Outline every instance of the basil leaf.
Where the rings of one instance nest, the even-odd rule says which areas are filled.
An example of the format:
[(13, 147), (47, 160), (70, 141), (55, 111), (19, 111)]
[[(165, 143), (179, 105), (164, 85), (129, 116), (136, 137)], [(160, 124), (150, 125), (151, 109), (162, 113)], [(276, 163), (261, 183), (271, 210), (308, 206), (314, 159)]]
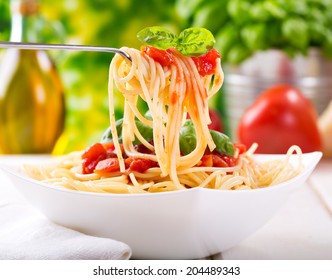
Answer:
[[(150, 126), (144, 124), (140, 121), (139, 120), (135, 120), (136, 125), (138, 130), (144, 139), (149, 142), (149, 141), (153, 140), (153, 128)], [(141, 143), (136, 137), (134, 143), (136, 145), (141, 144)]]
[(266, 24), (261, 23), (257, 24), (248, 24), (242, 28), (241, 32), (241, 36), (243, 40), (246, 45), (250, 50), (254, 51), (258, 49), (266, 49), (267, 47), (267, 40), (268, 36), (267, 35), (270, 30), (266, 28)]
[(322, 45), (326, 37), (326, 34), (327, 28), (319, 23), (319, 21), (310, 21), (308, 25), (309, 29), (308, 31), (312, 38), (311, 39), (312, 43), (317, 46), (318, 45)]
[(233, 0), (228, 2), (227, 9), (229, 15), (234, 22), (235, 23), (240, 26), (246, 23), (250, 19), (249, 14), (250, 16), (251, 5), (252, 5), (249, 1), (239, 0)]
[[(197, 142), (195, 129), (192, 120), (186, 120), (186, 121), (180, 130), (180, 151), (185, 155), (191, 153), (196, 147)], [(234, 147), (232, 142), (230, 138), (226, 135), (222, 133), (218, 132), (214, 130), (209, 130), (212, 138), (216, 146), (215, 150), (221, 154), (230, 156), (234, 156)]]
[[(150, 141), (153, 140), (153, 128), (144, 124), (140, 121), (139, 120), (135, 120), (136, 125), (138, 130), (146, 141)], [(111, 131), (111, 127), (109, 127), (104, 133), (101, 139), (101, 143), (113, 142), (113, 137)], [(119, 140), (120, 143), (122, 143), (122, 133), (123, 119), (120, 119), (116, 121), (116, 127)], [(135, 139), (133, 143), (133, 144), (137, 145), (142, 143), (136, 138)]]
[[(104, 143), (113, 142), (113, 137), (111, 131), (111, 127), (108, 127), (107, 129), (102, 136), (101, 141), (101, 143)], [(122, 144), (122, 131), (123, 119), (120, 119), (116, 121), (116, 128), (120, 144), (121, 142)]]
[(271, 17), (271, 15), (267, 9), (266, 8), (266, 4), (265, 6), (264, 2), (256, 2), (252, 4), (249, 11), (251, 21), (254, 22), (264, 22), (268, 21)]
[(176, 37), (172, 32), (165, 28), (157, 26), (152, 26), (154, 27), (149, 27), (145, 28), (137, 33), (137, 38), (143, 43), (147, 45), (155, 47), (163, 50), (167, 49), (171, 47), (175, 47), (176, 43)]
[[(192, 120), (186, 120), (186, 121), (180, 130), (180, 137), (179, 141), (180, 147), (180, 151), (185, 155), (191, 153), (196, 147), (197, 142), (195, 129)], [(216, 145), (216, 149), (215, 150), (222, 154), (232, 156), (234, 155), (234, 147), (229, 137), (222, 133), (212, 130), (210, 130), (211, 137)], [(137, 128), (145, 140), (149, 142), (149, 141), (153, 140), (153, 128), (144, 124), (140, 120), (135, 120)], [(111, 128), (109, 127), (103, 135), (101, 139), (101, 143), (113, 142), (113, 136), (112, 138)], [(120, 143), (122, 143), (122, 133), (123, 119), (119, 119), (116, 123), (116, 127)], [(141, 142), (136, 138), (133, 143), (135, 145), (141, 144)]]
[[(278, 19), (282, 20), (286, 18), (288, 16), (286, 10), (285, 12), (285, 8), (281, 5), (274, 1), (264, 1), (264, 5), (266, 10), (269, 12), (272, 17)], [(297, 6), (300, 3), (296, 3)], [(302, 1), (298, 1), (296, 2), (300, 2)], [(291, 1), (286, 1), (289, 2)]]
[(191, 15), (198, 11), (201, 5), (202, 6), (205, 2), (205, 0), (179, 0), (175, 1), (175, 9), (180, 16), (180, 17), (185, 19), (188, 20), (190, 19)]
[(196, 138), (196, 134), (194, 126), (192, 121), (190, 120), (186, 120), (186, 121), (180, 130), (180, 137), (179, 141), (180, 147), (180, 151), (185, 155), (189, 154), (191, 152), (195, 149), (197, 141)]
[(199, 56), (203, 55), (212, 49), (215, 43), (215, 39), (213, 35), (208, 29), (202, 28), (193, 27), (183, 30), (178, 37), (177, 45), (176, 47), (178, 51), (187, 56)]
[(240, 40), (239, 35), (238, 33), (234, 32), (234, 26), (228, 24), (223, 27), (216, 35), (216, 43), (215, 48), (221, 52), (224, 58), (225, 55), (226, 56), (236, 42)]
[(234, 44), (227, 54), (228, 58), (228, 61), (234, 64), (238, 64), (242, 62), (253, 53), (253, 52), (249, 50), (249, 48), (242, 43), (236, 43), (238, 44)]
[(193, 21), (191, 25), (192, 26), (198, 26), (206, 28), (214, 34), (220, 30), (219, 26), (224, 26), (228, 19), (227, 8), (226, 10), (227, 4), (227, 0), (220, 1), (222, 2), (216, 1), (207, 2), (200, 8), (199, 12), (194, 14)]
[(214, 130), (210, 130), (210, 133), (214, 142), (216, 145), (216, 146), (215, 150), (224, 155), (233, 156), (234, 154), (234, 148), (233, 144), (228, 136), (220, 132)]
[(285, 20), (282, 24), (282, 33), (284, 37), (285, 38), (289, 41), (291, 45), (299, 49), (299, 50), (303, 50), (307, 48), (308, 46), (309, 41), (308, 26), (307, 22), (303, 19), (299, 17), (293, 17)]

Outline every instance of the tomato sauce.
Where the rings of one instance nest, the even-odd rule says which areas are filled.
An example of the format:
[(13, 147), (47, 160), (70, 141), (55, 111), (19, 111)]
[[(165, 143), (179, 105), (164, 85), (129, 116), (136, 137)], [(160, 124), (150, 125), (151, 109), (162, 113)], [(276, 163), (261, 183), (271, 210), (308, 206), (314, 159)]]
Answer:
[[(213, 74), (217, 65), (217, 59), (221, 57), (218, 51), (213, 49), (204, 55), (197, 57), (192, 57), (193, 60), (197, 68), (200, 75), (204, 76)], [(175, 62), (174, 56), (172, 53), (171, 49), (163, 50), (158, 49), (154, 47), (147, 46), (142, 47), (142, 52), (149, 56), (157, 62), (158, 62), (164, 67), (168, 66)]]
[(107, 152), (103, 145), (99, 143), (97, 143), (89, 147), (83, 152), (82, 157), (83, 160), (82, 169), (83, 174), (89, 174), (93, 172), (98, 162), (107, 158)]
[(219, 168), (228, 167), (232, 167), (236, 165), (237, 163), (236, 159), (232, 156), (223, 155), (217, 152), (212, 152), (214, 153), (204, 154), (201, 160), (197, 165), (197, 166), (206, 167), (221, 167)]
[(161, 50), (154, 47), (148, 46), (144, 46), (142, 50), (143, 52), (144, 53), (149, 56), (154, 60), (157, 62), (158, 62), (164, 67), (168, 66), (173, 63), (175, 62), (174, 57), (170, 50)]
[[(120, 172), (120, 166), (119, 161), (115, 152), (115, 148), (113, 143), (107, 143), (103, 144), (99, 143), (95, 143), (89, 147), (83, 152), (82, 157), (83, 161), (82, 166), (82, 174), (88, 174), (95, 173), (101, 175), (105, 175), (116, 172)], [(123, 154), (124, 159), (125, 157), (125, 168), (129, 171), (134, 171), (142, 173), (149, 169), (153, 167), (157, 167), (158, 163), (149, 159), (127, 157)], [(143, 150), (142, 145), (136, 145), (137, 150)], [(124, 153), (123, 147), (121, 144), (122, 153)]]
[(203, 76), (210, 75), (214, 73), (217, 63), (217, 58), (220, 58), (220, 54), (214, 49), (213, 49), (209, 51), (209, 52), (202, 56), (196, 57), (192, 57), (193, 61), (194, 61), (200, 75)]
[[(114, 145), (111, 143), (100, 144), (102, 143), (96, 143), (89, 147), (83, 152), (82, 157), (83, 161), (82, 166), (82, 174), (88, 174), (95, 173), (101, 175), (105, 175), (120, 171), (120, 165), (116, 154)], [(237, 160), (232, 156), (223, 155), (215, 151), (211, 153), (207, 148), (207, 150), (200, 161), (196, 166), (213, 167), (231, 167), (237, 165)], [(124, 153), (123, 146), (121, 145), (126, 170), (129, 172), (138, 172), (143, 173), (149, 169), (155, 167), (159, 167), (159, 163), (149, 159), (127, 157)], [(234, 147), (239, 149), (239, 153), (243, 153), (246, 149), (244, 145), (239, 144), (235, 144)], [(138, 145), (134, 147), (138, 150), (144, 150), (145, 146), (141, 145)], [(148, 154), (151, 154), (150, 149)]]

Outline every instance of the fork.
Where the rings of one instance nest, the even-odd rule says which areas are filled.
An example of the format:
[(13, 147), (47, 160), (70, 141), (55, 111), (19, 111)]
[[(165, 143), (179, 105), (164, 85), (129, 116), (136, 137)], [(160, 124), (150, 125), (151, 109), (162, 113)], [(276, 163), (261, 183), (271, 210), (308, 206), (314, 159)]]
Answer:
[(13, 48), (20, 49), (43, 50), (75, 50), (82, 51), (103, 52), (107, 52), (116, 53), (122, 56), (131, 62), (132, 61), (130, 56), (125, 52), (119, 49), (110, 47), (95, 46), (83, 45), (60, 44), (51, 44), (33, 43), (11, 42), (6, 42), (0, 41), (0, 48)]

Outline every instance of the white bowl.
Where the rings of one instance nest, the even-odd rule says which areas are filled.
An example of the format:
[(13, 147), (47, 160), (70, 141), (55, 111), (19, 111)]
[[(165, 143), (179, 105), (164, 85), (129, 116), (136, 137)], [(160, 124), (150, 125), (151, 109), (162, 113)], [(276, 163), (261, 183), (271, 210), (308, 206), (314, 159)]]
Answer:
[[(265, 224), (276, 212), (292, 192), (302, 185), (312, 172), (322, 156), (319, 151), (302, 155), (305, 168), (302, 173), (287, 182), (266, 188), (251, 190), (214, 190), (201, 188), (163, 193), (135, 194), (101, 194), (73, 191), (44, 184), (19, 173), (17, 166), (2, 166), (3, 171), (7, 174), (17, 188), (31, 204), (40, 210), (47, 218), (56, 223), (90, 235), (112, 238), (127, 243), (132, 249), (134, 259), (192, 259), (201, 258), (224, 251), (234, 246), (252, 234)], [(264, 161), (282, 157), (282, 155), (255, 155), (257, 159)], [(297, 156), (292, 156), (291, 160), (295, 163)]]

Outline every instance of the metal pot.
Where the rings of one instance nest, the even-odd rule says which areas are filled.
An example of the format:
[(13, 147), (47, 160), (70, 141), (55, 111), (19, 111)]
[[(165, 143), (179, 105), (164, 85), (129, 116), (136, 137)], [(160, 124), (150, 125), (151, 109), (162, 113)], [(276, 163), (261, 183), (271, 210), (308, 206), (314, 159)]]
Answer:
[(276, 84), (285, 83), (293, 85), (299, 88), (303, 93), (313, 104), (318, 114), (322, 113), (332, 98), (332, 60), (325, 59), (319, 50), (314, 48), (309, 51), (308, 56), (301, 56), (299, 55), (292, 59), (280, 50), (270, 50), (262, 52), (258, 52), (240, 65), (236, 66), (228, 65), (224, 65), (225, 77), (223, 88), (223, 92), (225, 100), (226, 112), (228, 116), (231, 136), (236, 139), (236, 130), (240, 119), (247, 107), (251, 105), (256, 98), (266, 89)]

